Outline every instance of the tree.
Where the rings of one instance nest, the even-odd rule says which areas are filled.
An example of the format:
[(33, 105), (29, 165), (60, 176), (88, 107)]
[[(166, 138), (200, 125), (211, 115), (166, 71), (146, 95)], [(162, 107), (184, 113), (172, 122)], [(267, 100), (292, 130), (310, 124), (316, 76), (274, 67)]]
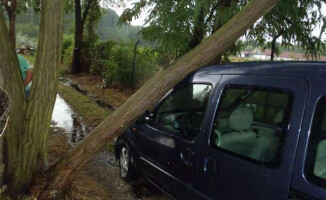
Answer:
[(120, 18), (121, 23), (127, 23), (131, 22), (133, 18), (137, 18), (145, 7), (151, 7), (149, 16), (147, 18), (141, 32), (144, 38), (149, 40), (158, 44), (162, 52), (170, 52), (173, 58), (178, 58), (199, 44), (205, 37), (210, 35), (219, 28), (233, 16), (249, 1), (247, 0), (211, 0), (193, 1), (195, 0), (185, 1), (181, 0), (175, 1), (162, 1), (156, 0), (152, 1), (140, 0), (130, 9), (126, 9), (123, 13)]
[(11, 42), (14, 48), (15, 48), (16, 44), (15, 41), (15, 28), (16, 16), (17, 4), (17, 0), (13, 0), (9, 2), (8, 0), (2, 0), (3, 2), (3, 4), (8, 14), (9, 20), (9, 33), (11, 41)]
[(76, 74), (80, 73), (82, 71), (81, 56), (83, 39), (84, 29), (85, 24), (88, 16), (92, 7), (97, 6), (99, 6), (97, 0), (74, 0), (75, 21), (75, 40), (73, 56), (71, 67), (71, 73)]
[(214, 33), (195, 48), (177, 60), (169, 67), (158, 73), (152, 78), (117, 110), (106, 119), (96, 128), (78, 145), (71, 151), (48, 172), (47, 183), (41, 195), (40, 199), (61, 199), (64, 191), (68, 187), (77, 171), (104, 149), (109, 141), (110, 141), (123, 131), (138, 118), (144, 113), (151, 108), (171, 89), (179, 82), (188, 75), (198, 69), (206, 65), (212, 61), (216, 54), (220, 54), (228, 47), (235, 43), (236, 40), (245, 33), (247, 29), (255, 23), (258, 19), (272, 8), (279, 0), (251, 0), (243, 9), (223, 26)]
[(277, 45), (277, 40), (281, 37), (281, 46), (290, 47), (295, 43), (296, 43), (306, 50), (306, 54), (316, 59), (318, 55), (325, 46), (322, 41), (321, 36), (326, 27), (322, 26), (320, 37), (312, 35), (313, 30), (322, 23), (326, 21), (326, 19), (322, 12), (321, 8), (323, 3), (326, 4), (326, 0), (289, 0), (287, 1), (282, 1), (269, 13), (253, 26), (248, 33), (248, 39), (255, 40), (264, 48), (271, 48), (271, 60), (274, 60), (274, 55), (279, 53), (279, 49)]
[(8, 15), (9, 21), (9, 34), (11, 41), (13, 47), (16, 48), (16, 27), (15, 29), (16, 21), (16, 16), (22, 11), (26, 11), (27, 8), (33, 6), (36, 11), (40, 4), (40, 1), (38, 0), (1, 0), (0, 2), (4, 7)]
[(16, 54), (13, 47), (10, 42), (9, 36), (2, 11), (0, 14), (0, 54), (1, 59), (0, 67), (4, 80), (4, 88), (13, 100), (11, 110), (9, 114), (10, 119), (4, 142), (4, 155), (5, 169), (4, 180), (9, 186), (10, 191), (15, 193), (27, 190), (32, 179), (33, 173), (47, 167), (47, 141), (50, 122), (56, 96), (59, 63), (61, 56), (61, 48), (63, 5), (63, 0), (42, 0), (41, 11), (42, 12), (37, 56), (34, 69), (33, 84), (31, 90), (30, 101), (25, 101), (23, 84)]

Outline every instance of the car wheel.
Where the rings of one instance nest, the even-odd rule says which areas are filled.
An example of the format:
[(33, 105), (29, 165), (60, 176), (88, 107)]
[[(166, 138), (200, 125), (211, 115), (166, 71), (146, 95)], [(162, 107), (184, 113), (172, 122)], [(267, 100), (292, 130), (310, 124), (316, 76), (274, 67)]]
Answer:
[(136, 179), (136, 172), (134, 164), (133, 154), (132, 154), (131, 150), (127, 144), (123, 144), (120, 149), (119, 156), (120, 175), (123, 180), (127, 182), (128, 182), (132, 181)]

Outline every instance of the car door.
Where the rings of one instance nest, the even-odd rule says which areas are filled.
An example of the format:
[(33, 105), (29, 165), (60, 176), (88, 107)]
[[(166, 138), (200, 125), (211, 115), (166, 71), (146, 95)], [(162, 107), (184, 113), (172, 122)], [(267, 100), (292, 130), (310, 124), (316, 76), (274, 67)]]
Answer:
[(325, 89), (326, 79), (316, 78), (309, 81), (311, 89), (305, 112), (304, 120), (300, 134), (300, 138), (295, 162), (291, 187), (291, 199), (326, 199), (326, 87)]
[(210, 111), (209, 116), (212, 120), (207, 125), (205, 130), (208, 134), (202, 141), (202, 148), (199, 161), (197, 194), (195, 199), (287, 199), (289, 190), (294, 159), (300, 125), (308, 91), (308, 85), (305, 80), (299, 78), (239, 75), (224, 75), (214, 94), (216, 107)]
[(210, 97), (213, 86), (219, 81), (221, 76), (216, 75), (212, 76), (207, 76), (203, 79), (199, 77), (189, 80), (187, 80), (180, 84), (160, 102), (147, 118), (147, 122), (143, 123), (138, 123), (135, 127), (136, 134), (139, 142), (138, 149), (140, 153), (140, 168), (147, 178), (178, 199), (194, 199), (195, 192), (194, 185), (196, 178), (197, 163), (198, 161), (200, 141), (203, 123), (207, 117), (206, 110)]

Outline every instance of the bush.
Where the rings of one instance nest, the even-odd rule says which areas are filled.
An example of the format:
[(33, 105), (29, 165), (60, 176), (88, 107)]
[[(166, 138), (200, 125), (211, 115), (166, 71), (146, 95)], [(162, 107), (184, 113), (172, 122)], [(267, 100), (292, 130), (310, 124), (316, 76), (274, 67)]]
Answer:
[(118, 42), (110, 40), (102, 43), (100, 43), (89, 41), (83, 43), (82, 61), (83, 65), (90, 66), (89, 71), (93, 74), (101, 75), (105, 86), (111, 85), (112, 83), (116, 83), (125, 85), (130, 86), (138, 86), (153, 75), (157, 71), (159, 67), (159, 57), (157, 52), (152, 51), (152, 49), (143, 47), (138, 47), (137, 52), (134, 73), (133, 70), (134, 48), (135, 44), (134, 42)]
[(36, 47), (38, 42), (37, 39), (31, 37), (26, 34), (20, 33), (22, 32), (17, 32), (16, 37), (16, 46), (18, 47), (27, 46)]
[(63, 36), (62, 54), (62, 62), (69, 64), (71, 64), (73, 54), (74, 46), (74, 40), (73, 35), (69, 35), (65, 34)]
[(86, 56), (86, 52), (84, 58), (84, 59), (88, 59), (84, 63), (88, 63), (90, 67), (90, 71), (92, 74), (96, 74), (100, 75), (107, 67), (108, 69), (108, 62), (113, 60), (112, 59), (112, 50), (116, 43), (115, 41), (106, 41), (108, 42), (98, 43), (94, 45), (90, 45), (86, 48), (88, 52), (88, 56)]
[(69, 35), (65, 34), (64, 33), (63, 38), (62, 52), (64, 55), (64, 52), (72, 46), (74, 45), (74, 39), (73, 35)]

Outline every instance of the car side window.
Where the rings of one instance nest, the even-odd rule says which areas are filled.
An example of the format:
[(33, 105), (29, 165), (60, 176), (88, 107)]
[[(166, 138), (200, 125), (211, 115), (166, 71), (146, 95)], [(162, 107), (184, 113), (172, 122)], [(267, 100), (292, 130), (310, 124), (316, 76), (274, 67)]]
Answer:
[(213, 147), (255, 162), (270, 164), (276, 164), (280, 161), (290, 116), (292, 103), (292, 97), (291, 92), (287, 90), (263, 87), (244, 86), (236, 85), (228, 85), (224, 90), (216, 113), (210, 141)]
[(326, 95), (318, 101), (315, 111), (311, 128), (311, 132), (309, 140), (308, 151), (306, 157), (306, 161), (305, 172), (309, 180), (314, 183), (326, 188)]
[(159, 105), (155, 110), (153, 118), (153, 122), (157, 125), (162, 129), (168, 132), (186, 139), (192, 139), (196, 138), (200, 130), (204, 117), (211, 92), (212, 86), (205, 84), (191, 84), (180, 88), (168, 95)]

